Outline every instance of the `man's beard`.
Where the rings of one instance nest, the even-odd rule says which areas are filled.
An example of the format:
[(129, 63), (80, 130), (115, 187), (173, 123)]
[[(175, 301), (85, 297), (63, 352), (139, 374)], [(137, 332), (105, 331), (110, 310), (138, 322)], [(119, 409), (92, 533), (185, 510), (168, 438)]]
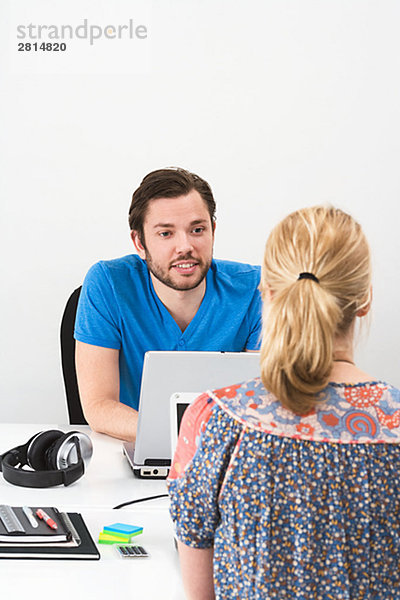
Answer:
[[(181, 276), (179, 283), (175, 281), (170, 272), (170, 269), (167, 270), (154, 263), (150, 254), (147, 250), (145, 250), (146, 262), (149, 270), (155, 278), (165, 285), (177, 291), (184, 291), (194, 289), (204, 280), (211, 265), (212, 258), (205, 262), (201, 260), (195, 260), (190, 254), (180, 258), (179, 260), (184, 261), (193, 260), (193, 262), (197, 263), (199, 268), (199, 272), (194, 280), (188, 276), (188, 280), (186, 284)], [(179, 262), (177, 259), (174, 263)]]

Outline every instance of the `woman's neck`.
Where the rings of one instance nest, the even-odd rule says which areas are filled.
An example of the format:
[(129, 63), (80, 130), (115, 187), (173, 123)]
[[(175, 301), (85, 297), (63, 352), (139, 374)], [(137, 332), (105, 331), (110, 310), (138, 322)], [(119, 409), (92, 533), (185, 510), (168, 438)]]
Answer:
[(330, 381), (337, 383), (360, 383), (373, 380), (371, 376), (360, 369), (355, 365), (353, 344), (354, 332), (354, 326), (349, 329), (349, 330), (345, 336), (338, 337), (335, 339), (333, 351), (333, 367), (330, 376)]
[(354, 326), (352, 325), (349, 329), (346, 335), (341, 336), (337, 336), (334, 341), (333, 350), (333, 357), (334, 361), (342, 361), (354, 364)]

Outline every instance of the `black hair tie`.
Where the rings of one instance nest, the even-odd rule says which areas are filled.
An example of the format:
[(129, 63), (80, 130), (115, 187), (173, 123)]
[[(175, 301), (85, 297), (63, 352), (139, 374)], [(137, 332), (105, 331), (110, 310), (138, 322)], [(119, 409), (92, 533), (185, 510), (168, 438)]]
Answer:
[(310, 279), (316, 282), (317, 283), (319, 283), (319, 279), (313, 274), (309, 272), (303, 272), (299, 274), (298, 279), (298, 280), (305, 279)]

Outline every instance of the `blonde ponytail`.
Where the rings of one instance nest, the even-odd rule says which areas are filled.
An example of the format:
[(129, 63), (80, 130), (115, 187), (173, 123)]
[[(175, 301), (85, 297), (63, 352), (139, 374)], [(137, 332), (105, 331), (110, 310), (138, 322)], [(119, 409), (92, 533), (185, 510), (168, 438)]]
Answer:
[[(349, 215), (337, 209), (326, 207), (313, 207), (292, 213), (273, 230), (267, 242), (262, 269), (261, 289), (264, 296), (269, 295), (270, 301), (264, 303), (263, 316), (263, 339), (261, 349), (261, 376), (264, 386), (278, 398), (284, 406), (300, 414), (308, 413), (316, 403), (316, 395), (327, 385), (333, 364), (333, 347), (335, 336), (346, 333), (359, 309), (368, 302), (371, 277), (370, 255), (368, 245), (360, 227)], [(299, 279), (299, 273), (312, 273), (313, 278)]]

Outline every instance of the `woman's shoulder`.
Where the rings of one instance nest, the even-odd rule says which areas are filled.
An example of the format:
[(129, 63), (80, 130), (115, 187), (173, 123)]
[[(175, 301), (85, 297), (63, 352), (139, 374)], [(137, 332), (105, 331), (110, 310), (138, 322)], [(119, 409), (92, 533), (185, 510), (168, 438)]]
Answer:
[(260, 377), (210, 392), (209, 397), (233, 418), (244, 425), (279, 436), (320, 441), (326, 441), (348, 443), (374, 443), (385, 442), (400, 443), (400, 390), (383, 381), (372, 381), (353, 384), (341, 383), (331, 383), (318, 395), (316, 407), (305, 415), (298, 415), (284, 408), (278, 400), (263, 387)]
[[(169, 480), (175, 479), (181, 475), (187, 466), (192, 460), (198, 449), (201, 439), (214, 412), (218, 407), (215, 402), (210, 393), (206, 392), (197, 397), (186, 409), (181, 420), (179, 431), (179, 436), (177, 446), (175, 450), (169, 475)], [(220, 421), (213, 434), (223, 437), (224, 433), (223, 429), (230, 429), (226, 423), (222, 428)]]

